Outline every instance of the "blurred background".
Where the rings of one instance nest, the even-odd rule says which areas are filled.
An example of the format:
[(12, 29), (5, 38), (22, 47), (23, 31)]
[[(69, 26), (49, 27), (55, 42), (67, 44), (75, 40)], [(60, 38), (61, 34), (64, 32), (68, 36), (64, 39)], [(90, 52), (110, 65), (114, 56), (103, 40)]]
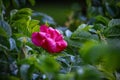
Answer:
[(53, 18), (58, 24), (63, 25), (64, 25), (67, 20), (69, 15), (71, 14), (72, 10), (72, 6), (73, 4), (78, 2), (78, 0), (55, 0), (57, 1), (53, 0), (37, 0), (36, 2), (38, 3), (36, 5), (32, 7), (33, 10), (41, 12), (46, 14), (52, 17), (53, 17)]
[[(13, 0), (7, 1), (9, 0), (4, 0), (3, 2), (5, 6), (6, 9), (6, 13), (10, 13), (8, 12), (13, 9), (27, 8), (27, 7), (32, 9), (35, 12), (40, 12), (36, 14), (33, 15), (38, 17), (35, 17), (39, 20), (43, 19), (42, 20), (41, 23), (43, 22), (44, 24), (47, 20), (49, 24), (64, 26), (65, 26), (69, 27), (71, 31), (73, 31), (82, 23), (93, 24), (93, 22), (95, 22), (97, 16), (100, 15), (109, 19), (116, 18), (120, 18), (120, 12), (119, 7), (120, 9), (120, 4), (119, 0)], [(43, 18), (44, 15), (44, 20)]]
[(7, 8), (7, 10), (12, 10), (10, 9), (16, 8), (16, 9), (29, 7), (30, 8), (34, 11), (37, 11), (48, 15), (52, 17), (57, 23), (61, 25), (65, 25), (65, 23), (68, 19), (68, 18), (72, 13), (74, 9), (79, 8), (79, 5), (81, 2), (84, 7), (85, 3), (84, 5), (85, 1), (83, 0), (11, 0), (9, 1), (5, 0), (4, 3), (6, 4)]

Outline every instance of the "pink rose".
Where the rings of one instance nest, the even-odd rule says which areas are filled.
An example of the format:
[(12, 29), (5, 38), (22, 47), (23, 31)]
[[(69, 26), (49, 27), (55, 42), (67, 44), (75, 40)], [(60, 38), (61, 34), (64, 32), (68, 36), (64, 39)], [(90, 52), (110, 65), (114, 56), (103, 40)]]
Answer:
[(40, 32), (36, 32), (32, 33), (32, 41), (35, 45), (43, 48), (47, 50), (48, 52), (53, 53), (57, 53), (62, 51), (67, 47), (67, 43), (63, 38), (62, 34), (60, 34), (60, 32), (58, 30), (54, 29), (51, 27), (45, 26), (47, 25), (42, 25), (40, 28)]

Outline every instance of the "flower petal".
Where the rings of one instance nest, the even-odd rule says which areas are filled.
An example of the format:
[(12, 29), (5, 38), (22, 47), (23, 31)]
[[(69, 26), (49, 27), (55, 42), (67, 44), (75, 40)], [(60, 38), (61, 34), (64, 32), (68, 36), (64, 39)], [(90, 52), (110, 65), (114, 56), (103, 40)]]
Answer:
[(44, 46), (45, 49), (49, 52), (55, 53), (56, 51), (56, 42), (53, 42), (55, 41), (50, 38), (46, 38), (46, 41), (44, 45), (47, 45), (47, 47)]
[(37, 46), (43, 46), (41, 45), (45, 42), (44, 41), (46, 34), (41, 32), (36, 32), (32, 33), (32, 42)]
[(41, 33), (42, 32), (46, 32), (47, 33), (48, 32), (48, 28), (50, 28), (45, 25), (41, 25), (40, 28)]
[(48, 32), (50, 35), (50, 37), (56, 41), (62, 40), (63, 38), (63, 37), (59, 31), (50, 27), (49, 26)]
[(67, 42), (64, 40), (62, 40), (56, 43), (56, 45), (57, 48), (56, 49), (57, 52), (60, 52), (64, 50), (67, 46)]
[(52, 53), (56, 53), (60, 52), (66, 48), (67, 46), (67, 42), (63, 39), (63, 35), (57, 30), (52, 28), (53, 27), (47, 27), (46, 25), (42, 25), (40, 28), (40, 32), (34, 32), (32, 35), (32, 42), (37, 46), (39, 46), (45, 49), (49, 52)]

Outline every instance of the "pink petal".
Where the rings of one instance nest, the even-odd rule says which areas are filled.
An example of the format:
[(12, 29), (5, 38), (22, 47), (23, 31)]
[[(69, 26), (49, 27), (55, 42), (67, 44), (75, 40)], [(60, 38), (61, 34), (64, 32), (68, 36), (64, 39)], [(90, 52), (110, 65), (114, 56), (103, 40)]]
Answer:
[(44, 41), (46, 34), (41, 32), (35, 32), (33, 33), (32, 34), (32, 42), (37, 46), (41, 46), (44, 42)]
[(42, 32), (46, 32), (47, 33), (48, 32), (48, 28), (50, 28), (45, 25), (41, 25), (40, 28), (41, 33)]
[(55, 29), (54, 29), (50, 27), (48, 30), (48, 34), (50, 34), (50, 37), (55, 40), (57, 36), (55, 32)]
[(56, 51), (56, 42), (50, 38), (46, 38), (46, 41), (44, 45), (48, 45), (45, 47), (44, 48), (49, 52), (55, 53)]
[(59, 41), (63, 40), (63, 36), (60, 34), (60, 35), (56, 37), (55, 41)]
[(63, 38), (62, 34), (57, 30), (52, 28), (53, 27), (47, 27), (46, 25), (42, 25), (40, 28), (40, 32), (34, 32), (32, 35), (32, 42), (37, 46), (39, 46), (47, 50), (48, 52), (53, 53), (57, 53), (62, 51), (67, 47), (67, 43)]
[(57, 41), (63, 40), (63, 36), (62, 35), (59, 31), (55, 29), (56, 38), (54, 39)]
[(67, 46), (67, 42), (64, 40), (62, 40), (56, 43), (57, 46), (56, 51), (59, 52), (63, 51)]
[(59, 31), (50, 27), (49, 27), (48, 31), (51, 36), (50, 37), (56, 41), (62, 40), (63, 38), (63, 37)]

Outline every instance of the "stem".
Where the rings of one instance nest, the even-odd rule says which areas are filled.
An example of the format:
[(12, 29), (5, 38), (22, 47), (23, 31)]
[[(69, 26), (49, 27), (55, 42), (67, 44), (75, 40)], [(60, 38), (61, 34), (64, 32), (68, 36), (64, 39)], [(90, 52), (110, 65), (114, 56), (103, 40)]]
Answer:
[(100, 31), (97, 31), (97, 33), (100, 38), (100, 40), (102, 40), (106, 45), (107, 43), (107, 42), (104, 35), (101, 34)]
[(70, 66), (69, 64), (69, 69), (68, 73), (70, 73), (73, 65), (73, 64), (72, 62)]
[(27, 40), (25, 36), (23, 39), (22, 50), (23, 54), (24, 52), (24, 57), (27, 58), (28, 56), (28, 54), (26, 53), (28, 53), (26, 49), (26, 46), (25, 45)]
[(23, 45), (22, 50), (22, 51), (24, 54), (24, 55), (26, 59), (28, 55), (27, 54), (26, 50), (25, 45)]

